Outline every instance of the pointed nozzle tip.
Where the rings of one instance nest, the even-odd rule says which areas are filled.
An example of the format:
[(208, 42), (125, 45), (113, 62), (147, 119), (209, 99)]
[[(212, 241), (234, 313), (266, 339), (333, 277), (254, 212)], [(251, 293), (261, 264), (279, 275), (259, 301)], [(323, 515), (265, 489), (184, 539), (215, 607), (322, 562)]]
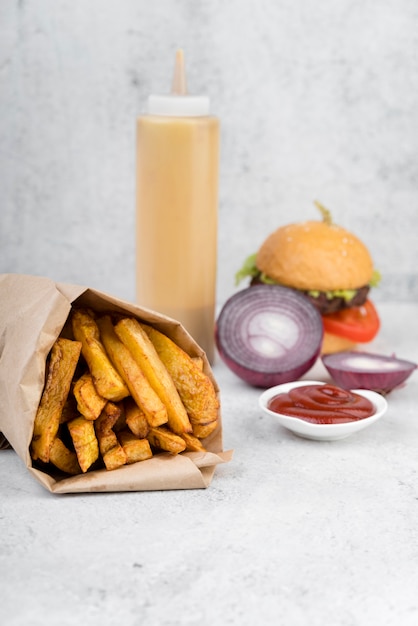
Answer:
[(184, 54), (182, 49), (178, 49), (176, 53), (174, 72), (172, 86), (172, 93), (178, 95), (183, 95), (187, 94), (187, 87), (185, 71)]

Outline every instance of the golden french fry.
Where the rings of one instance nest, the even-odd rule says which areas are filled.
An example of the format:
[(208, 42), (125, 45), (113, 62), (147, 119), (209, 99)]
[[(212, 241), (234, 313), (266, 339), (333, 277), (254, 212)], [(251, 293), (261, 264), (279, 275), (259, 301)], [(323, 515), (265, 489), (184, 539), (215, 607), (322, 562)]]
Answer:
[(184, 440), (181, 436), (177, 435), (165, 427), (158, 427), (156, 428), (151, 428), (147, 436), (147, 438), (152, 446), (157, 449), (164, 450), (173, 454), (177, 454), (185, 450), (186, 444)]
[(71, 385), (70, 387), (70, 391), (60, 416), (60, 424), (63, 424), (80, 415), (77, 409), (77, 404), (73, 395), (71, 391)]
[(135, 402), (132, 397), (125, 400), (125, 416), (126, 424), (132, 433), (141, 439), (145, 438), (149, 431), (149, 425), (144, 412)]
[(193, 361), (200, 370), (203, 371), (203, 361), (202, 357), (198, 356), (194, 356), (196, 357), (191, 357)]
[(118, 419), (117, 419), (113, 428), (114, 431), (117, 432), (125, 428), (126, 426), (125, 401), (129, 400), (133, 400), (130, 395), (129, 397), (120, 402), (118, 402), (116, 406), (118, 407), (120, 413)]
[(106, 404), (107, 400), (98, 394), (90, 372), (85, 372), (75, 383), (73, 389), (73, 393), (77, 403), (77, 409), (86, 419), (93, 420), (97, 419)]
[(127, 463), (127, 457), (125, 452), (123, 448), (119, 443), (115, 443), (115, 445), (102, 455), (107, 470), (115, 469), (124, 465)]
[(204, 424), (199, 423), (193, 424), (193, 434), (200, 439), (204, 439), (214, 432), (218, 425), (218, 420), (214, 420), (214, 421)]
[(121, 409), (115, 403), (108, 402), (99, 416), (94, 423), (95, 431), (99, 446), (99, 449), (107, 470), (111, 470), (126, 464), (126, 455), (113, 429), (121, 414)]
[(50, 449), (50, 462), (63, 472), (72, 475), (76, 475), (81, 473), (81, 469), (75, 452), (68, 449), (60, 438), (56, 437)]
[(99, 449), (94, 427), (94, 422), (90, 420), (87, 420), (81, 416), (72, 420), (67, 424), (77, 456), (80, 467), (84, 474), (99, 457)]
[(188, 433), (185, 433), (181, 435), (184, 440), (186, 444), (186, 450), (189, 451), (205, 451), (205, 448), (199, 438), (192, 434)]
[(142, 326), (150, 338), (155, 347), (158, 354), (172, 378), (192, 424), (206, 424), (217, 419), (219, 411), (219, 401), (214, 387), (210, 379), (196, 364), (193, 359), (168, 337), (153, 327), (143, 324)]
[(75, 338), (82, 343), (82, 353), (89, 367), (97, 391), (99, 395), (108, 400), (117, 401), (121, 400), (129, 395), (129, 390), (121, 377), (112, 364), (100, 339), (100, 335), (98, 327), (95, 320), (85, 310), (75, 309), (72, 315), (72, 327)]
[(95, 423), (95, 427), (96, 433), (103, 434), (112, 430), (119, 419), (122, 411), (120, 407), (116, 404), (110, 401), (108, 401), (105, 406), (100, 415), (97, 419)]
[(105, 316), (97, 320), (100, 331), (102, 341), (111, 360), (120, 375), (124, 380), (131, 394), (135, 401), (143, 410), (146, 416), (150, 426), (158, 426), (168, 421), (167, 409), (161, 400), (152, 388), (143, 372), (129, 351), (116, 334), (110, 316)]
[(126, 456), (126, 463), (131, 464), (136, 462), (145, 460), (153, 456), (149, 441), (145, 438), (139, 438), (131, 432), (127, 430), (123, 430), (118, 433), (118, 438)]
[(189, 418), (173, 381), (165, 366), (158, 355), (152, 342), (137, 320), (132, 318), (123, 318), (115, 326), (116, 334), (130, 352), (149, 382), (151, 386), (166, 407), (168, 416), (168, 424), (172, 431), (180, 435), (184, 432), (191, 432), (192, 430)]
[(58, 431), (61, 415), (68, 396), (72, 380), (79, 358), (82, 343), (61, 338), (57, 338), (51, 350), (47, 376), (39, 407), (35, 418), (31, 450), (33, 460), (40, 460), (46, 463), (50, 461), (50, 450)]

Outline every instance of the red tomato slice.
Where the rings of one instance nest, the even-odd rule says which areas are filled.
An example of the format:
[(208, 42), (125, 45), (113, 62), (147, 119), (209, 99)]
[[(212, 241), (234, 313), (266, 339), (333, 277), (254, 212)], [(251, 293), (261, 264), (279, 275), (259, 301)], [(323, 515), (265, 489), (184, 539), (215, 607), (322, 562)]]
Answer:
[(334, 313), (322, 316), (325, 331), (351, 340), (355, 342), (367, 342), (372, 340), (378, 332), (380, 327), (380, 319), (374, 306), (369, 299), (362, 306), (356, 307), (350, 307)]

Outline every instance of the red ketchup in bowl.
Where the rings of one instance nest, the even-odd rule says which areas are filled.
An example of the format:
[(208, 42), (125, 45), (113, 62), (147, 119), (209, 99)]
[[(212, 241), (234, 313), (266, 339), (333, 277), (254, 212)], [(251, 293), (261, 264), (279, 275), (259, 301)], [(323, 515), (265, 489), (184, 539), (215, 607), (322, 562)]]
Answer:
[(276, 395), (269, 401), (268, 408), (274, 412), (298, 418), (316, 424), (335, 424), (356, 421), (369, 417), (375, 413), (374, 405), (366, 398), (360, 395), (329, 384), (320, 385), (306, 385), (293, 388), (289, 392)]

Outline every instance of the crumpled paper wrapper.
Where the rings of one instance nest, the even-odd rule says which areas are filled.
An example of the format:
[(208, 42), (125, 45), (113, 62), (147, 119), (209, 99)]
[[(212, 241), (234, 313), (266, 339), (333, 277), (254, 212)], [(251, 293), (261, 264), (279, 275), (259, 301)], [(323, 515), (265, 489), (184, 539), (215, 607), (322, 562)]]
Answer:
[(192, 356), (201, 356), (204, 361), (204, 370), (211, 379), (219, 395), (219, 390), (205, 353), (179, 323), (162, 315), (87, 287), (54, 282), (50, 278), (15, 274), (1, 274), (0, 279), (0, 431), (25, 464), (28, 470), (45, 488), (54, 493), (141, 491), (207, 488), (211, 482), (217, 465), (231, 460), (232, 451), (224, 452), (222, 446), (222, 423), (219, 415), (219, 427), (204, 442), (207, 452), (187, 452), (174, 456), (167, 453), (159, 453), (150, 459), (110, 471), (104, 469), (66, 478), (58, 478), (33, 467), (29, 451), (35, 417), (44, 386), (46, 359), (53, 344), (63, 328), (68, 317), (73, 303), (83, 307), (88, 307), (97, 311), (112, 311), (131, 315), (154, 326), (172, 339)]

